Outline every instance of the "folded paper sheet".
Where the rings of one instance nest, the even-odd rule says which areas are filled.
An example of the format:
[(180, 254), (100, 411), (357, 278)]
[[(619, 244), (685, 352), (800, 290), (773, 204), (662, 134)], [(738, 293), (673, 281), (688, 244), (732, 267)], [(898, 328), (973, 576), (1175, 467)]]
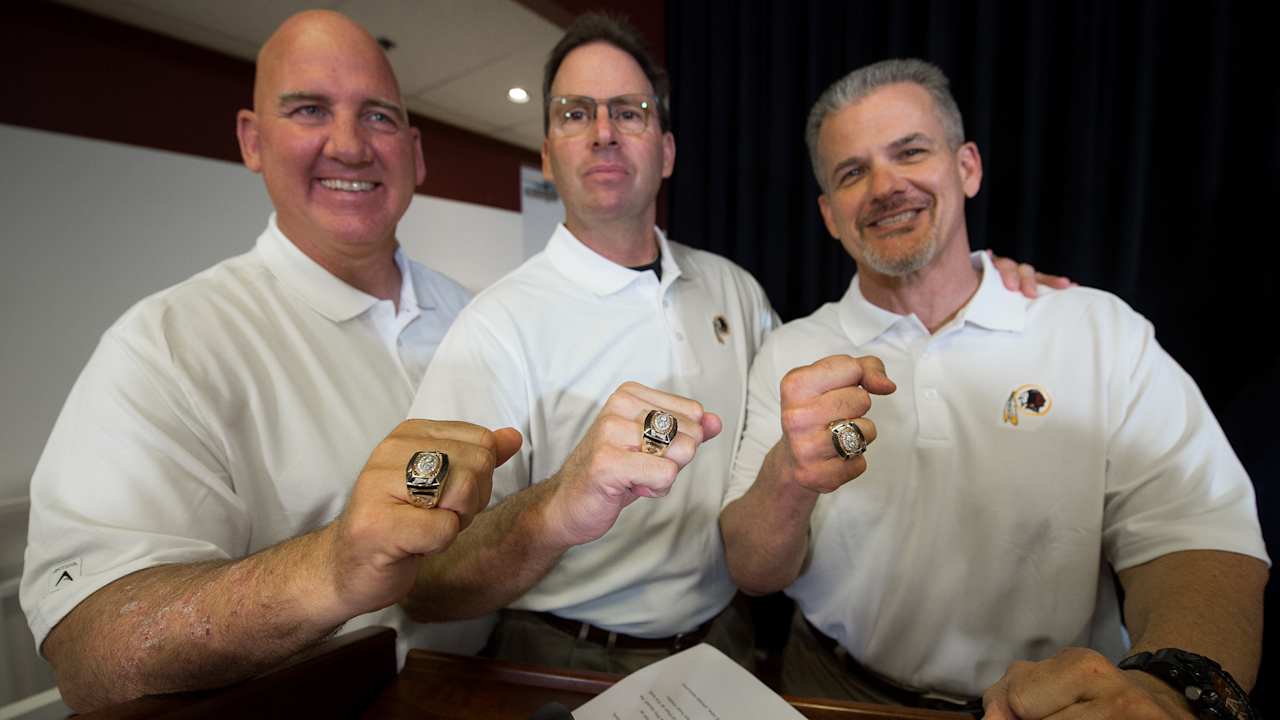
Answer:
[(701, 644), (633, 673), (573, 712), (574, 720), (725, 720), (747, 718), (762, 720), (803, 720), (803, 716), (785, 701), (746, 670), (710, 645)]

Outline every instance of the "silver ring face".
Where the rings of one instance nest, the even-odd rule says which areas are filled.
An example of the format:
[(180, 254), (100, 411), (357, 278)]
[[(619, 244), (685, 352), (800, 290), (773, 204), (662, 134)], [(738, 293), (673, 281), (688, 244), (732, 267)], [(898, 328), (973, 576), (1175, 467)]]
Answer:
[(663, 455), (676, 434), (678, 429), (678, 423), (675, 417), (669, 413), (658, 410), (650, 410), (646, 416), (643, 424), (642, 447), (643, 451), (650, 454)]
[(448, 457), (446, 453), (435, 451), (418, 451), (411, 457), (406, 467), (406, 481), (410, 502), (419, 507), (434, 508), (443, 492), (449, 469)]
[(831, 432), (833, 444), (838, 455), (845, 460), (861, 455), (866, 451), (867, 443), (862, 432), (852, 420), (847, 419), (833, 422), (828, 426)]

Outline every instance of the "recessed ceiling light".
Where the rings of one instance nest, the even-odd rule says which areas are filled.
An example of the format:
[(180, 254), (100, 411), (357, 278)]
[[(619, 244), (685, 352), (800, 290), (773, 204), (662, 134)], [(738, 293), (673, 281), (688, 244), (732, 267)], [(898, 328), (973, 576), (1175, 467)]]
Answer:
[(517, 104), (524, 104), (530, 101), (530, 96), (525, 89), (518, 87), (513, 87), (509, 89), (507, 94), (510, 101)]

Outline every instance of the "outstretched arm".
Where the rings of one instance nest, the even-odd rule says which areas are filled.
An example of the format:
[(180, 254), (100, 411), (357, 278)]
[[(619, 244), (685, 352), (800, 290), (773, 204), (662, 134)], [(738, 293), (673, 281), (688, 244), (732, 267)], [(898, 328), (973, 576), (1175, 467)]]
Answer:
[[(609, 398), (589, 430), (554, 476), (512, 495), (482, 514), (448, 551), (422, 561), (414, 589), (402, 603), (411, 616), (420, 621), (439, 621), (475, 617), (506, 606), (529, 590), (549, 572), (568, 549), (600, 538), (611, 528), (624, 508), (643, 497), (658, 501), (668, 493), (680, 470), (692, 460), (699, 445), (720, 433), (721, 419), (692, 400), (652, 389), (636, 383), (625, 383)], [(669, 412), (677, 421), (678, 432), (663, 456), (643, 452), (641, 440), (645, 415), (654, 408)]]
[[(1186, 551), (1172, 553), (1119, 573), (1125, 592), (1125, 617), (1134, 640), (1133, 653), (1175, 647), (1216, 660), (1247, 691), (1254, 685), (1261, 652), (1262, 598), (1269, 571), (1263, 561), (1244, 555), (1218, 551)], [(1121, 670), (1100, 654), (1082, 648), (1068, 648), (1047, 661), (1014, 663), (1003, 677), (983, 695), (989, 720), (1036, 719), (1070, 713), (1099, 718), (1149, 717), (1189, 720), (1193, 717), (1185, 697), (1161, 680), (1140, 670)]]
[(820, 494), (832, 492), (863, 473), (868, 463), (860, 454), (845, 460), (837, 454), (828, 425), (834, 418), (853, 419), (868, 444), (876, 438), (875, 424), (863, 417), (871, 405), (869, 393), (886, 394), (895, 390), (879, 359), (872, 357), (854, 358), (842, 355), (824, 358), (811, 365), (791, 370), (780, 383), (782, 439), (769, 451), (753, 485), (743, 496), (727, 505), (721, 513), (720, 524), (730, 573), (738, 587), (751, 594), (762, 594), (786, 588), (800, 573), (807, 553), (810, 517)]
[[(41, 650), (53, 665), (65, 702), (81, 712), (145, 695), (219, 686), (258, 674), (326, 636), (350, 618), (393, 604), (411, 585), (419, 557), (441, 551), (488, 501), (492, 472), (502, 440), (482, 428), (461, 423), (404, 422), (375, 449), (357, 481), (344, 513), (328, 526), (238, 560), (156, 566), (130, 574), (96, 591), (60, 621), (47, 637)], [(428, 510), (409, 505), (404, 476), (409, 456), (424, 448), (448, 452), (452, 466), (439, 507)]]

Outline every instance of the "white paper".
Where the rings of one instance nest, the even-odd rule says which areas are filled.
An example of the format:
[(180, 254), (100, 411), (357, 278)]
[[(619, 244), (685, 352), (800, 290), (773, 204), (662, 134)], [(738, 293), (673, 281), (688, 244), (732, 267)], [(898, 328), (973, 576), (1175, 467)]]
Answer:
[(574, 720), (735, 720), (748, 717), (763, 720), (804, 720), (800, 713), (746, 670), (710, 645), (700, 644), (633, 673), (573, 712)]

